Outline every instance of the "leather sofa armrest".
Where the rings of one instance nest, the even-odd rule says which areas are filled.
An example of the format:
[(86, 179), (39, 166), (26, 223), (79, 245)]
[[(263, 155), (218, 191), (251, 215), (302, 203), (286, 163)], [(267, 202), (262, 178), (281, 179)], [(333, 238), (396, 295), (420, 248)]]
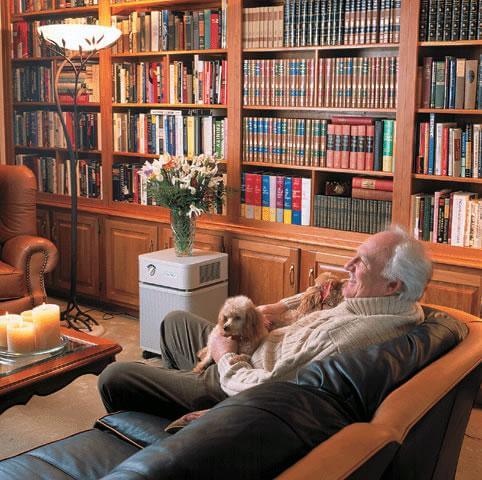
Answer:
[(5, 242), (2, 249), (2, 261), (16, 268), (25, 272), (26, 282), (29, 294), (33, 299), (33, 305), (38, 304), (45, 300), (46, 296), (44, 284), (44, 274), (51, 272), (57, 264), (58, 258), (58, 251), (55, 245), (50, 241), (41, 237), (26, 235), (21, 235), (12, 238)]
[(6, 263), (20, 270), (28, 271), (29, 267), (29, 260), (32, 255), (36, 253), (40, 253), (44, 255), (45, 263), (43, 273), (48, 273), (53, 270), (57, 263), (58, 259), (58, 252), (56, 246), (49, 240), (41, 237), (26, 235), (22, 235), (9, 239), (4, 245), (2, 249), (2, 260)]

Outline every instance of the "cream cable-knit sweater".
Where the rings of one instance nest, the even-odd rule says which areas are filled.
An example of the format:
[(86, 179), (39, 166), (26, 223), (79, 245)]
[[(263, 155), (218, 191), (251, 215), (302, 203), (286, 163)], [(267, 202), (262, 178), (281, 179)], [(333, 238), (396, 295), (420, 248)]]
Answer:
[(382, 342), (405, 334), (416, 325), (422, 322), (424, 318), (423, 310), (418, 303), (401, 301), (398, 296), (365, 298), (349, 298), (333, 309), (314, 312), (303, 317), (292, 325), (271, 331), (252, 356), (231, 365), (230, 360), (235, 354), (227, 353), (218, 361), (221, 387), (230, 396), (264, 382), (293, 380), (299, 368), (314, 360), (318, 360), (330, 355)]

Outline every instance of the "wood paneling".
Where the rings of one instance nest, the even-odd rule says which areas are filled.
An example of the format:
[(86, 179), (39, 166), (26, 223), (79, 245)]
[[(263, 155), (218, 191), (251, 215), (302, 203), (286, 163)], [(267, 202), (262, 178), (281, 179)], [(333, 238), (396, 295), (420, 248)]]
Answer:
[(255, 241), (233, 239), (231, 249), (230, 286), (233, 294), (240, 294), (247, 295), (258, 305), (278, 302), (282, 298), (295, 294), (298, 290), (298, 279), (299, 249), (267, 243), (259, 243)]
[[(77, 281), (77, 292), (94, 297), (99, 297), (99, 257), (100, 253), (99, 244), (99, 218), (91, 215), (79, 214), (78, 218)], [(59, 263), (53, 274), (53, 287), (57, 289), (68, 290), (70, 287), (70, 267), (71, 223), (70, 214), (58, 211), (54, 211), (52, 215), (52, 240), (56, 245), (59, 251), (60, 258)]]
[(138, 255), (158, 249), (158, 230), (156, 224), (147, 222), (132, 222), (108, 218), (105, 221), (106, 281), (105, 296), (111, 302), (125, 304), (131, 306), (138, 307), (139, 303), (138, 268)]

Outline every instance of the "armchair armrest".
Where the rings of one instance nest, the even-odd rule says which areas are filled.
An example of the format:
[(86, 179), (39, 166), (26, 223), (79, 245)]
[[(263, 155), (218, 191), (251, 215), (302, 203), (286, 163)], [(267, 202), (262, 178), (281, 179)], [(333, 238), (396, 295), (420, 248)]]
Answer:
[(51, 272), (57, 264), (58, 258), (58, 252), (56, 246), (50, 241), (44, 238), (30, 235), (21, 235), (12, 238), (5, 242), (2, 249), (2, 261), (16, 268), (25, 272), (26, 278), (26, 282), (29, 293), (34, 299), (34, 304), (45, 301), (44, 274)]

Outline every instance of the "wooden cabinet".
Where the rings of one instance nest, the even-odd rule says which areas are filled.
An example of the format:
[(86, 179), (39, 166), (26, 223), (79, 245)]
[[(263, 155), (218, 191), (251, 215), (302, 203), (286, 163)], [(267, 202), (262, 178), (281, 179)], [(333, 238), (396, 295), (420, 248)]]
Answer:
[(51, 238), (50, 231), (50, 222), (49, 211), (45, 209), (37, 208), (36, 217), (37, 235), (41, 237), (49, 239)]
[(276, 302), (282, 298), (295, 294), (298, 290), (299, 249), (271, 243), (260, 243), (255, 240), (233, 239), (231, 244), (230, 287), (232, 294), (243, 294), (248, 296), (258, 305)]
[(349, 275), (346, 270), (342, 267), (353, 257), (354, 253), (349, 251), (338, 251), (333, 249), (328, 251), (321, 251), (303, 250), (301, 253), (299, 291), (301, 292), (305, 291), (309, 286), (314, 285), (315, 278), (322, 273), (328, 271), (341, 278), (345, 278)]
[(428, 303), (447, 306), (465, 311), (479, 317), (481, 313), (480, 299), (482, 292), (482, 278), (479, 270), (474, 269), (470, 270), (466, 268), (452, 267), (445, 265), (439, 265), (435, 264), (433, 276), (422, 299), (423, 302)]
[(134, 307), (139, 307), (138, 263), (138, 255), (158, 249), (158, 227), (155, 223), (130, 221), (107, 218), (105, 222), (105, 272), (106, 276), (105, 293), (106, 299), (115, 303), (119, 303)]
[[(100, 245), (99, 238), (100, 234), (99, 219), (97, 216), (85, 214), (79, 214), (77, 231), (78, 235), (77, 262), (77, 292), (88, 296), (97, 297), (100, 295), (100, 261)], [(57, 267), (53, 273), (52, 282), (52, 287), (63, 290), (68, 290), (70, 287), (70, 259), (71, 237), (71, 220), (70, 213), (66, 213), (58, 211), (53, 211), (52, 216), (52, 222), (51, 239), (55, 244), (59, 251), (59, 262)]]

